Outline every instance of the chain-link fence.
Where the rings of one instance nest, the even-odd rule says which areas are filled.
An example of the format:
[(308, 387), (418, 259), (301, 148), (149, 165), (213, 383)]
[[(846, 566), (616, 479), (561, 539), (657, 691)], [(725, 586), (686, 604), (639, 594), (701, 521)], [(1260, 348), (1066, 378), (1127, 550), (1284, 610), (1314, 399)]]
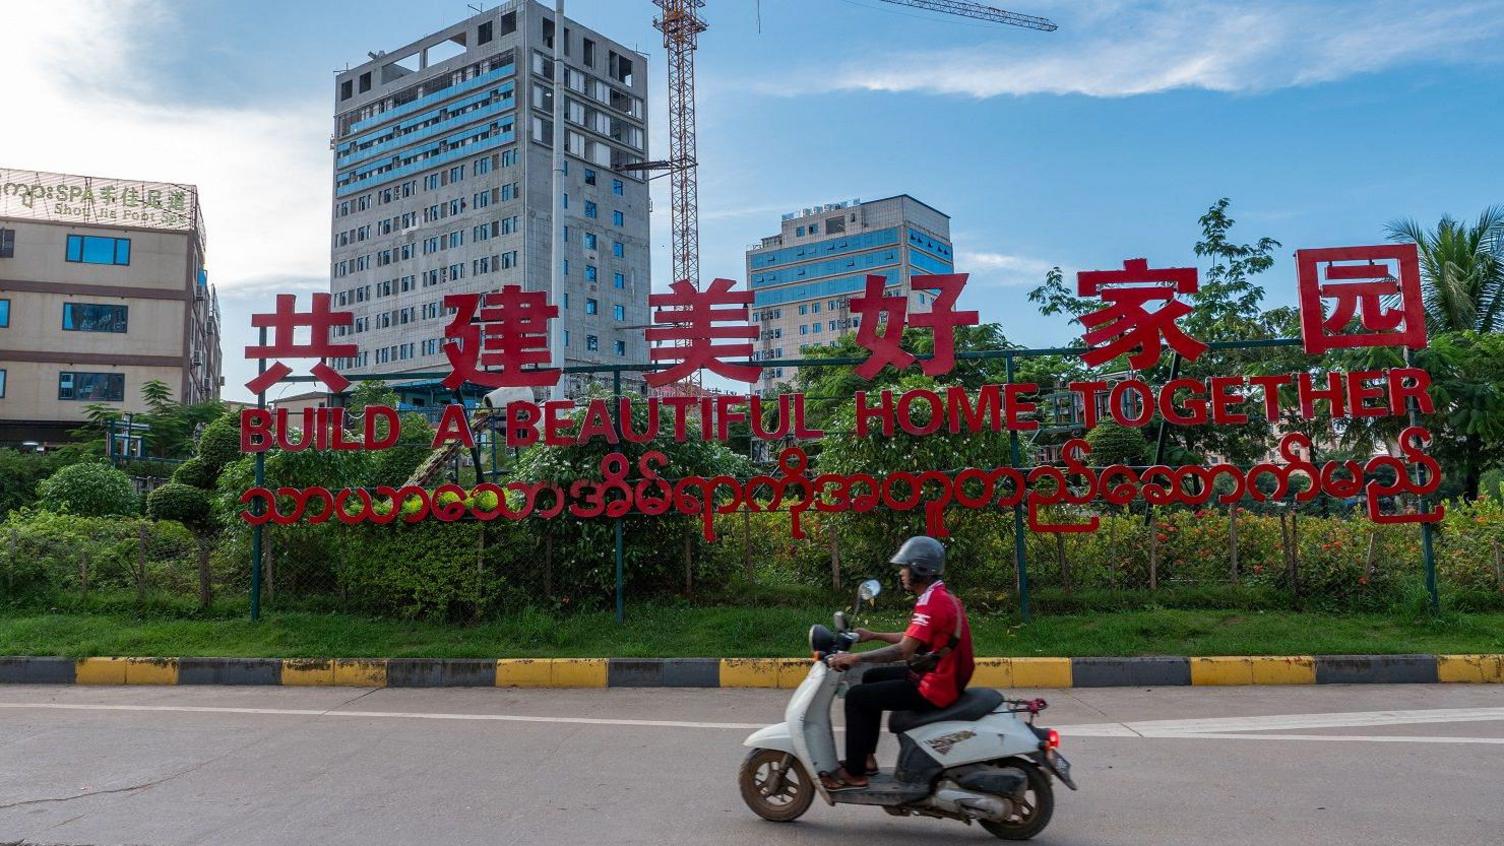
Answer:
[[(923, 511), (880, 507), (857, 511), (812, 507), (817, 495), (794, 507), (743, 490), (741, 506), (713, 517), (668, 513), (609, 516), (473, 520), (393, 526), (266, 527), (260, 599), (273, 608), (317, 598), (355, 609), (471, 617), (519, 600), (564, 608), (621, 605), (624, 596), (676, 595), (713, 599), (729, 594), (758, 601), (811, 601), (860, 577), (884, 573), (886, 557), (905, 536), (932, 528)], [(1451, 520), (1431, 551), (1418, 524), (1374, 524), (1362, 513), (1360, 497), (1301, 497), (1256, 490), (1251, 480), (1242, 498), (1233, 503), (1203, 497), (1201, 506), (1091, 503), (1047, 506), (1039, 513), (1041, 524), (1099, 521), (1094, 532), (1034, 531), (1011, 506), (943, 507), (955, 583), (997, 609), (1015, 608), (1032, 594), (1044, 611), (1082, 609), (1099, 603), (1159, 601), (1377, 610), (1413, 598), (1427, 585), (1428, 554), (1445, 585), (1463, 605), (1504, 606), (1496, 533), (1504, 526), (1498, 515), (1465, 505), (1466, 519)], [(613, 449), (628, 453), (626, 484), (645, 481), (635, 469), (642, 450), (625, 444), (549, 448), (564, 456), (551, 462), (508, 446), (495, 417), (477, 431), (475, 447), (450, 450), (433, 482), (449, 481), (470, 491), (478, 482), (603, 480), (598, 458)], [(812, 477), (836, 442), (852, 440), (850, 428), (829, 427), (814, 441), (755, 439), (745, 425), (711, 437), (732, 459), (719, 472), (742, 484), (777, 471), (781, 449), (798, 445), (809, 455)], [(1021, 468), (1057, 462), (1070, 425), (1054, 440), (997, 431), (980, 458), (965, 465)], [(635, 367), (568, 369), (576, 396), (647, 397)], [(419, 382), (402, 387), (410, 410), (437, 424), (448, 397)], [(960, 354), (960, 358), (1006, 358), (1011, 379), (1013, 357), (1071, 354), (1074, 350), (994, 350)], [(943, 459), (959, 437), (940, 431), (938, 454), (917, 455), (910, 467)], [(851, 396), (804, 395), (810, 408), (851, 403)], [(1294, 345), (1294, 340), (1217, 345), (1230, 351)], [(1386, 499), (1389, 510), (1425, 510), (1418, 497)], [(814, 368), (854, 364), (843, 359), (805, 359), (785, 365)], [(662, 473), (673, 484), (693, 472), (669, 463)], [(721, 511), (726, 493), (711, 491), (700, 499)], [(370, 584), (373, 562), (381, 561), (383, 588)], [(1478, 531), (1490, 535), (1480, 559)]]

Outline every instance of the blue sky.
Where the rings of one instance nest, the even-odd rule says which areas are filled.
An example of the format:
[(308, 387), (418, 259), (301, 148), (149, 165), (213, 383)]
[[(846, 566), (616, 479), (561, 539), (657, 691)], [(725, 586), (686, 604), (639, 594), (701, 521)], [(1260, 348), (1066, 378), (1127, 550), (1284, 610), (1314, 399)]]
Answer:
[[(762, 0), (708, 0), (698, 67), (702, 273), (742, 279), (744, 247), (778, 228), (779, 213), (815, 203), (909, 193), (951, 215), (959, 270), (973, 273), (962, 304), (1003, 325), (1010, 339), (1033, 345), (1058, 343), (1073, 334), (1064, 324), (1038, 317), (1024, 297), (1049, 266), (1098, 269), (1141, 255), (1158, 264), (1192, 264), (1197, 217), (1218, 197), (1229, 196), (1241, 241), (1269, 235), (1283, 242), (1280, 262), (1263, 278), (1270, 304), (1293, 302), (1294, 248), (1380, 242), (1385, 222), (1407, 215), (1432, 224), (1444, 212), (1467, 218), (1504, 198), (1500, 151), (1504, 128), (1504, 0), (1239, 3), (1021, 0), (1006, 7), (1055, 19), (1060, 31), (1045, 33), (971, 22), (865, 0)], [(276, 290), (327, 290), (332, 71), (470, 15), (464, 2), (68, 0), (7, 11), (8, 48), (0, 57), (0, 76), (20, 98), (9, 106), (0, 165), (200, 184), (209, 232), (209, 264), (225, 311), (227, 397), (239, 398), (251, 370), (241, 359), (251, 310), (267, 310)], [(568, 15), (650, 54), (654, 156), (665, 153), (662, 52), (649, 0), (568, 0)], [(655, 288), (667, 283), (667, 185), (655, 190)]]

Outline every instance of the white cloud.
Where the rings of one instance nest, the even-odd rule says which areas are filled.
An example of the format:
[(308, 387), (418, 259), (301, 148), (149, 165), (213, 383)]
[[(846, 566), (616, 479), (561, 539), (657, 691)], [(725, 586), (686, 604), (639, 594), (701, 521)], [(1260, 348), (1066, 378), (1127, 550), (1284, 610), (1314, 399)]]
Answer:
[[(917, 91), (985, 98), (1004, 95), (1057, 94), (1120, 97), (1183, 89), (1250, 92), (1321, 83), (1417, 62), (1498, 62), (1499, 54), (1492, 48), (1504, 34), (1504, 0), (1440, 3), (1346, 0), (1247, 4), (1196, 0), (1154, 0), (1150, 2), (1101, 2), (1064, 10), (1057, 33), (1013, 33), (990, 44), (956, 46), (864, 57), (830, 74), (798, 73), (801, 80), (826, 79), (828, 88), (900, 92)], [(774, 81), (759, 89), (769, 93), (810, 89)]]
[(1039, 259), (993, 252), (963, 250), (957, 253), (956, 271), (971, 274), (973, 278), (986, 284), (999, 285), (1019, 285), (1036, 286), (1043, 283), (1045, 275), (1056, 263)]
[(10, 4), (5, 13), (6, 48), (0, 52), (0, 79), (6, 80), (6, 124), (1, 166), (197, 185), (207, 230), (209, 276), (219, 289), (268, 290), (271, 285), (321, 289), (327, 286), (329, 199), (328, 112), (316, 95), (271, 106), (234, 107), (168, 104), (151, 57), (171, 39), (176, 11), (158, 0), (60, 0), (46, 3)]

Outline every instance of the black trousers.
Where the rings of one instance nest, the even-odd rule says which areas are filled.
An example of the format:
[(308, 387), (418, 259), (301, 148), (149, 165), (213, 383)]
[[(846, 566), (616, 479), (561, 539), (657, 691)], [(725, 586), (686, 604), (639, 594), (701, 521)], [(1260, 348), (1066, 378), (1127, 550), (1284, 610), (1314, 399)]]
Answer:
[(848, 691), (845, 701), (846, 733), (846, 770), (853, 775), (861, 775), (865, 770), (867, 757), (875, 752), (882, 727), (883, 711), (931, 710), (934, 706), (920, 694), (906, 667), (886, 667), (869, 671), (865, 674), (863, 683), (852, 686)]

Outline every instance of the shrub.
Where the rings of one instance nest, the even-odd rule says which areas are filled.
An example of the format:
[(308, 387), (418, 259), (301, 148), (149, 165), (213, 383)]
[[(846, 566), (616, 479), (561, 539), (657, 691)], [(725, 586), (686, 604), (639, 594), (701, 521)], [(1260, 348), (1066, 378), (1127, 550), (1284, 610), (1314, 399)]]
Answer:
[(59, 453), (46, 453), (24, 452), (12, 449), (0, 449), (0, 515), (35, 502), (38, 483), (57, 470), (64, 459)]
[(410, 413), (400, 418), (400, 431), (397, 444), (390, 448), (376, 453), (372, 456), (370, 477), (367, 481), (371, 485), (390, 485), (395, 486), (403, 484), (418, 467), (430, 454), (434, 432), (421, 414)]
[[(144, 523), (140, 520), (115, 517), (86, 517), (65, 513), (23, 510), (12, 513), (0, 527), (0, 586), (0, 603), (19, 605), (42, 602), (55, 603), (77, 596), (83, 591), (126, 591), (136, 593), (138, 576), (144, 577), (147, 590), (156, 594), (164, 590), (192, 595), (195, 544), (192, 535), (177, 522)], [(138, 571), (144, 553), (145, 572)], [(144, 527), (146, 536), (144, 546), (140, 536)]]
[(178, 467), (172, 476), (172, 482), (206, 490), (213, 490), (216, 482), (216, 472), (200, 458), (195, 457), (186, 461)]
[(397, 617), (466, 621), (490, 615), (508, 604), (523, 604), (524, 595), (515, 578), (523, 556), (533, 557), (531, 552), (511, 541), (516, 525), (501, 521), (489, 524), (474, 522), (442, 523), (430, 521), (414, 524), (341, 526), (332, 530), (338, 541), (334, 564), (337, 581), (352, 606), (360, 610)]
[(95, 463), (83, 463), (64, 467), (43, 481), (38, 488), (39, 504), (48, 510), (87, 516), (131, 515), (138, 513), (138, 502), (129, 478), (122, 472), (106, 465)]
[(208, 495), (199, 488), (176, 482), (172, 482), (154, 489), (146, 500), (147, 515), (157, 520), (175, 520), (191, 528), (203, 527), (209, 520), (212, 509)]
[(1094, 466), (1105, 467), (1114, 464), (1143, 465), (1150, 455), (1150, 444), (1140, 429), (1124, 427), (1112, 422), (1100, 422), (1085, 437), (1091, 448), (1090, 463)]
[(238, 427), (238, 417), (232, 414), (220, 417), (207, 425), (200, 435), (197, 447), (197, 458), (212, 473), (210, 484), (194, 486), (209, 489), (213, 488), (212, 477), (217, 475), (221, 469), (241, 456), (240, 447), (240, 433)]

